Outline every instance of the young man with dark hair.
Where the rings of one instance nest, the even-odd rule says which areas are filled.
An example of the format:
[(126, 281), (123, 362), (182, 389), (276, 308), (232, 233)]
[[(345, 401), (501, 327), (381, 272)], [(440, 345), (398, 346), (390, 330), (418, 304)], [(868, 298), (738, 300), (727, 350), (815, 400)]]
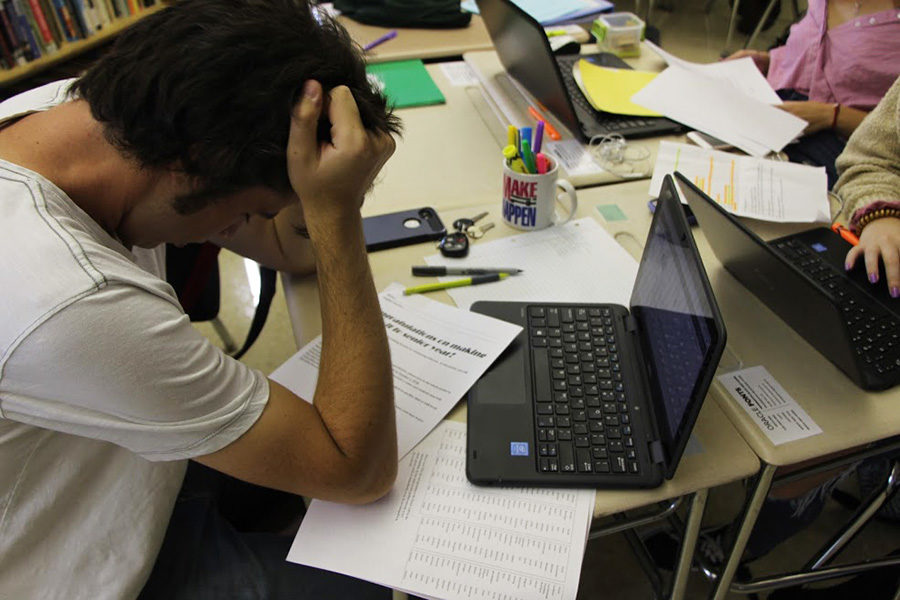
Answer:
[[(181, 0), (126, 30), (107, 54), (79, 80), (53, 83), (0, 103), (0, 254), (3, 258), (0, 336), (0, 598), (124, 598), (145, 597), (278, 598), (273, 570), (296, 568), (289, 598), (336, 597), (333, 586), (356, 598), (385, 592), (358, 582), (284, 563), (284, 551), (226, 555), (220, 548), (192, 573), (154, 573), (154, 582), (169, 577), (169, 587), (143, 588), (156, 560), (189, 458), (243, 481), (307, 496), (354, 504), (375, 500), (389, 491), (396, 473), (397, 455), (390, 360), (382, 318), (366, 256), (359, 209), (368, 187), (393, 150), (399, 123), (365, 79), (363, 59), (344, 31), (326, 18), (316, 18), (304, 0)], [(310, 403), (217, 350), (191, 327), (164, 275), (164, 246), (209, 239), (284, 272), (318, 274), (324, 346), (315, 396)]]

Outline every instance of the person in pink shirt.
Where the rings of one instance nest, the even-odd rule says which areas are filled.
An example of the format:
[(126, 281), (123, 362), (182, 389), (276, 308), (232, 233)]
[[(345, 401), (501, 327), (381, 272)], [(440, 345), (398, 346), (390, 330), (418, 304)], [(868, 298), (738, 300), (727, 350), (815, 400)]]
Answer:
[(728, 59), (751, 57), (772, 86), (785, 101), (781, 108), (805, 120), (809, 123), (799, 144), (789, 146), (786, 151), (793, 161), (810, 163), (825, 166), (829, 173), (829, 188), (836, 179), (834, 160), (843, 149), (846, 140), (870, 111), (875, 107), (900, 73), (900, 0), (809, 0), (807, 14), (791, 27), (786, 43), (769, 51), (742, 50), (731, 55)]

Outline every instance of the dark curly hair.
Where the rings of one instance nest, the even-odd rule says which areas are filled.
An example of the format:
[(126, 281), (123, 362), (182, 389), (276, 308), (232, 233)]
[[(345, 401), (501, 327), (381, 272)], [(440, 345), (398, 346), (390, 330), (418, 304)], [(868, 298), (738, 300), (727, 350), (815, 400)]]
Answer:
[(260, 185), (285, 193), (291, 190), (286, 168), (286, 149), (292, 108), (306, 79), (316, 79), (328, 90), (341, 84), (350, 87), (366, 129), (399, 134), (400, 120), (388, 109), (384, 96), (368, 83), (362, 53), (343, 28), (325, 15), (316, 14), (307, 0), (177, 0), (173, 5), (148, 16), (124, 31), (106, 54), (75, 83), (74, 91), (89, 103), (93, 117), (103, 124), (106, 139), (146, 168), (177, 168), (198, 182), (197, 206), (181, 208), (197, 210), (219, 193)]

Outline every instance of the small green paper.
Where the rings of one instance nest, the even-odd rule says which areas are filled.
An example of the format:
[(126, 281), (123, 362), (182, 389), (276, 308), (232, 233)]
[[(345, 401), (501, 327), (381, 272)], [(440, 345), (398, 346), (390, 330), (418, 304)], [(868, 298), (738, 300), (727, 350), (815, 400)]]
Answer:
[(445, 98), (431, 77), (421, 60), (405, 60), (367, 65), (366, 70), (370, 77), (376, 78), (381, 85), (390, 105), (396, 108), (430, 105), (445, 103)]
[(598, 205), (596, 208), (607, 222), (616, 221), (627, 220), (627, 216), (623, 212), (617, 204), (608, 204), (604, 205)]

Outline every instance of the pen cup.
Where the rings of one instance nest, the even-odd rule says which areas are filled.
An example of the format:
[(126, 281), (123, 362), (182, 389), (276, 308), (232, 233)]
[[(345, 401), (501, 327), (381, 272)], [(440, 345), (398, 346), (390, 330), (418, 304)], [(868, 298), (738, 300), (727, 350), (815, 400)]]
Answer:
[[(506, 160), (503, 161), (502, 200), (502, 218), (509, 226), (526, 231), (536, 231), (554, 224), (561, 224), (570, 220), (577, 210), (577, 194), (571, 183), (558, 177), (558, 164), (554, 158), (547, 156), (548, 168), (545, 173), (535, 174), (518, 172), (508, 165)], [(569, 211), (564, 217), (559, 217), (556, 212), (556, 205), (561, 196), (569, 199)]]

